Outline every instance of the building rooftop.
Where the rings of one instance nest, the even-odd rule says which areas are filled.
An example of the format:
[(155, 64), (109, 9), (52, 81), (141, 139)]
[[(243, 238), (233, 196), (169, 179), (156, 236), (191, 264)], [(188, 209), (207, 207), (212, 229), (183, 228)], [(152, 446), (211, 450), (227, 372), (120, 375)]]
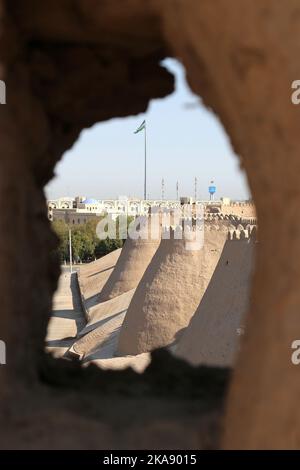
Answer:
[(97, 204), (99, 203), (96, 199), (90, 198), (88, 198), (83, 201), (81, 202), (84, 204)]

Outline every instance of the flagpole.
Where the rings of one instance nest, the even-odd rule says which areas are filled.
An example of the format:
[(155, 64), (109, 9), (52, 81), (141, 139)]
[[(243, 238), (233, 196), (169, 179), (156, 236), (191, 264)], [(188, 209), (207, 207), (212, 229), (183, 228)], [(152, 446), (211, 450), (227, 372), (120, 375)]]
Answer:
[(146, 124), (145, 122), (144, 133), (144, 170), (144, 200), (148, 199), (147, 198), (147, 159), (146, 146), (147, 142), (146, 133)]
[(71, 229), (69, 229), (69, 250), (70, 266), (70, 271), (71, 275), (73, 273), (72, 264), (72, 242)]
[(136, 134), (144, 130), (144, 200), (148, 199), (147, 198), (147, 142), (146, 127), (146, 123), (145, 119), (139, 127), (138, 127), (134, 133)]

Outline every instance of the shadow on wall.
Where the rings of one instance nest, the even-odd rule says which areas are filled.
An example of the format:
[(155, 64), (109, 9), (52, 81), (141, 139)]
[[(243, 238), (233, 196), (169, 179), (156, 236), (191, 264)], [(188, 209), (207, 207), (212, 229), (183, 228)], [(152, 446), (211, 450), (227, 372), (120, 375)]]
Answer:
[[(147, 372), (139, 377), (129, 370), (123, 372), (101, 371), (93, 367), (81, 371), (77, 364), (41, 358), (53, 292), (59, 275), (58, 264), (48, 252), (57, 245), (45, 215), (43, 188), (53, 175), (54, 166), (64, 152), (73, 145), (81, 129), (116, 116), (133, 115), (144, 111), (150, 99), (167, 95), (173, 88), (173, 77), (157, 63), (171, 52), (185, 63), (191, 87), (220, 117), (247, 172), (260, 221), (260, 236), (251, 310), (247, 325), (248, 340), (244, 342), (228, 401), (228, 415), (225, 421), (225, 446), (233, 448), (297, 448), (300, 442), (298, 424), (299, 372), (291, 363), (289, 350), (299, 323), (300, 242), (295, 222), (300, 200), (295, 190), (289, 209), (285, 210), (284, 201), (290, 200), (291, 188), (298, 188), (299, 146), (299, 110), (291, 104), (288, 87), (300, 72), (296, 61), (298, 44), (294, 26), (299, 21), (294, 0), (268, 5), (249, 1), (236, 3), (220, 0), (217, 12), (213, 2), (178, 1), (175, 9), (172, 1), (143, 3), (126, 0), (126, 6), (111, 1), (92, 8), (85, 2), (77, 2), (76, 15), (67, 2), (51, 2), (51, 8), (45, 10), (45, 3), (14, 1), (0, 3), (4, 8), (3, 37), (0, 73), (9, 91), (6, 104), (0, 110), (0, 126), (3, 152), (0, 177), (1, 241), (0, 265), (2, 310), (0, 332), (10, 354), (9, 366), (1, 368), (1, 403), (8, 418), (0, 440), (2, 448), (77, 448), (115, 448), (116, 444), (123, 448), (163, 447), (180, 448), (210, 448), (219, 445), (216, 421), (222, 407), (216, 406), (210, 418), (203, 413), (214, 389), (218, 398), (224, 394), (224, 370), (194, 369), (172, 357), (163, 375), (161, 356), (150, 364), (151, 380), (145, 384)], [(125, 397), (139, 393), (140, 401), (130, 405)], [(165, 392), (155, 403), (157, 386)], [(274, 213), (281, 215), (280, 231)], [(170, 398), (177, 397), (175, 406), (171, 407)], [(105, 414), (114, 407), (115, 415)], [(40, 432), (41, 420), (46, 431)], [(140, 391), (148, 390), (145, 399)], [(193, 408), (196, 398), (199, 408)]]

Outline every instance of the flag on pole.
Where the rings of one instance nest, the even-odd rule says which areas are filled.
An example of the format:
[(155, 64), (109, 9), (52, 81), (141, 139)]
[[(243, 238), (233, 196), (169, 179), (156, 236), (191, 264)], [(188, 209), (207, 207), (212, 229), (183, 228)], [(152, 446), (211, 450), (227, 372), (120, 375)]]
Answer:
[(145, 129), (146, 129), (146, 124), (145, 119), (142, 123), (137, 129), (134, 133), (135, 134), (136, 134), (141, 131)]
[(146, 123), (145, 119), (139, 127), (138, 127), (134, 133), (135, 134), (139, 133), (140, 131), (144, 130), (144, 200), (148, 199), (147, 198), (147, 154), (146, 149), (147, 145), (146, 144), (147, 140), (146, 135)]

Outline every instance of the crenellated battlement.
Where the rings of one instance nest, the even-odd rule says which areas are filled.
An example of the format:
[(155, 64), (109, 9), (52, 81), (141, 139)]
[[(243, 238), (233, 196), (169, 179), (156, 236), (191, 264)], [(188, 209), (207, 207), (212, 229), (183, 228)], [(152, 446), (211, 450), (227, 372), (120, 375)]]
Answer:
[(257, 240), (257, 225), (239, 221), (224, 221), (215, 219), (217, 220), (207, 221), (204, 224), (204, 231), (227, 231), (227, 239), (235, 241), (236, 240), (243, 240), (248, 239)]

